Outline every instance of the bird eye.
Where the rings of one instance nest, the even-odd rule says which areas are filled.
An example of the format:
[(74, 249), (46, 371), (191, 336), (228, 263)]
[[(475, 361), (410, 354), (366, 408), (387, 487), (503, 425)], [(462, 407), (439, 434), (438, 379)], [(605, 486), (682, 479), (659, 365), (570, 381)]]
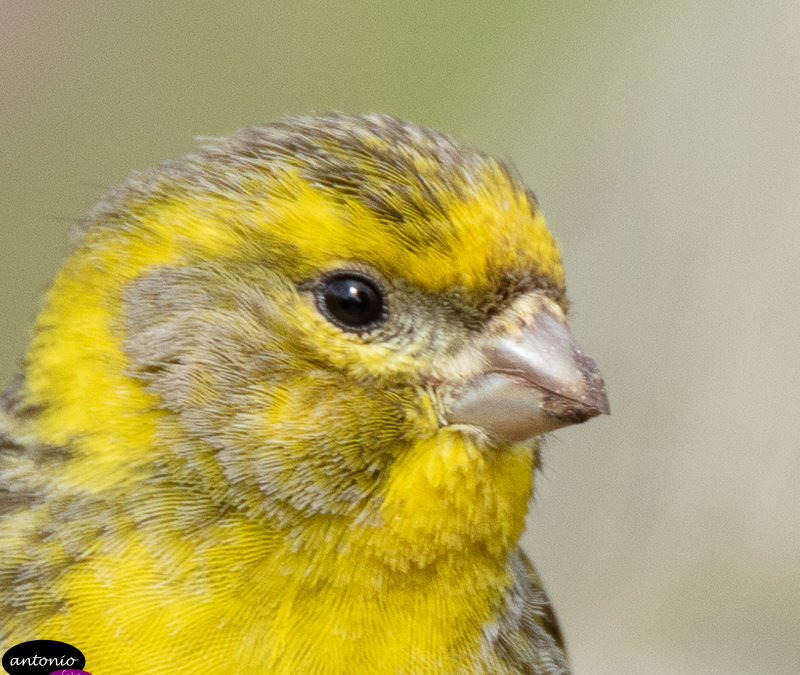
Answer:
[(316, 294), (316, 304), (320, 311), (333, 323), (345, 330), (358, 332), (372, 329), (382, 323), (386, 318), (386, 305), (383, 291), (378, 283), (368, 277), (352, 272), (334, 274), (323, 278)]

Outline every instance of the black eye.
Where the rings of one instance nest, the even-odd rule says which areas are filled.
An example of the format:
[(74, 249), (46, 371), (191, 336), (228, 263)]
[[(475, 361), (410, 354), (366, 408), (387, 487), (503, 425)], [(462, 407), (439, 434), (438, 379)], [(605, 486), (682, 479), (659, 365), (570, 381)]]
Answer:
[(331, 322), (346, 330), (355, 331), (364, 331), (374, 328), (386, 319), (386, 307), (383, 292), (379, 284), (367, 277), (353, 272), (344, 272), (331, 275), (323, 279), (316, 293), (316, 302), (319, 309)]

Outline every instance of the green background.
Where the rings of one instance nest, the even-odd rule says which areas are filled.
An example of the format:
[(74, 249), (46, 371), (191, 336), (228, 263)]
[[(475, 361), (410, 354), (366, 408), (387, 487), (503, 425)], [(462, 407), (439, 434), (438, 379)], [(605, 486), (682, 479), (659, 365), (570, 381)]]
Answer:
[(563, 250), (574, 311), (573, 332), (603, 368), (614, 415), (552, 435), (526, 538), (561, 614), (577, 673), (800, 673), (800, 302), (800, 233), (800, 3), (794, 2), (433, 2), (139, 2), (3, 0), (0, 9), (0, 375), (8, 381), (22, 357), (39, 300), (67, 248), (68, 231), (107, 187), (139, 169), (193, 149), (195, 136), (217, 135), (286, 114), (338, 109), (350, 112), (385, 111), (446, 131), (515, 162), (535, 191)]

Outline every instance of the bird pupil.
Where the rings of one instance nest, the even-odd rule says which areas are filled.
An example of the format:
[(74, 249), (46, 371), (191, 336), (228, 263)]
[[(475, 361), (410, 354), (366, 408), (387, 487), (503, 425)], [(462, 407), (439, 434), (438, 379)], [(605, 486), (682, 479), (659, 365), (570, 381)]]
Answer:
[(376, 285), (365, 279), (343, 276), (328, 279), (323, 288), (321, 296), (325, 312), (332, 319), (344, 328), (362, 329), (378, 322), (383, 318), (383, 304), (381, 295)]

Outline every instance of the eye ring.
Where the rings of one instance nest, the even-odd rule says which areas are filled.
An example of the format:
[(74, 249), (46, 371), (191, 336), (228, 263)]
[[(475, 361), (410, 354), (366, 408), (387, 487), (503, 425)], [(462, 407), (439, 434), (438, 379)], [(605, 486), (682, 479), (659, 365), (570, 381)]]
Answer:
[(314, 294), (317, 308), (325, 318), (338, 327), (348, 332), (361, 333), (367, 332), (383, 324), (388, 317), (386, 293), (381, 283), (365, 273), (351, 270), (337, 270), (325, 274), (316, 286)]

